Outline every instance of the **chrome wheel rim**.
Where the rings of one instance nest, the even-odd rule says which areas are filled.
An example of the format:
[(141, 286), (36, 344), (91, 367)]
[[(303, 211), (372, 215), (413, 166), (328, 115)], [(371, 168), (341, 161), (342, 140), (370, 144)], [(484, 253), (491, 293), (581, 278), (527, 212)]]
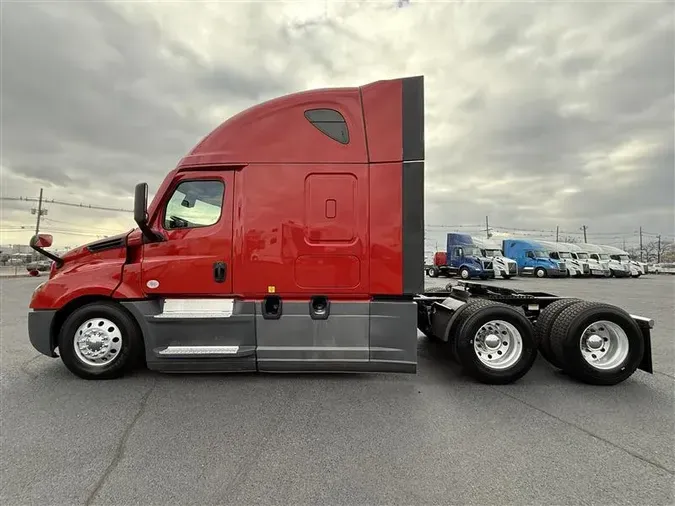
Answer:
[(523, 352), (523, 342), (521, 334), (515, 326), (503, 320), (491, 320), (480, 327), (473, 338), (474, 351), (479, 360), (490, 369), (501, 370), (511, 367), (519, 361)]
[(117, 325), (107, 318), (92, 318), (81, 324), (76, 331), (73, 342), (74, 350), (80, 361), (90, 366), (101, 367), (109, 364), (119, 355), (122, 345), (122, 335), (120, 330)]
[(542, 278), (543, 278), (544, 274), (544, 271), (541, 269), (537, 269), (536, 274), (537, 277)]
[(469, 272), (465, 269), (463, 269), (460, 274), (463, 279), (468, 279), (469, 275)]
[(626, 332), (616, 323), (604, 320), (593, 322), (582, 333), (579, 344), (582, 356), (587, 363), (596, 369), (601, 370), (607, 370), (614, 369), (622, 365), (628, 356), (630, 347), (629, 341)]

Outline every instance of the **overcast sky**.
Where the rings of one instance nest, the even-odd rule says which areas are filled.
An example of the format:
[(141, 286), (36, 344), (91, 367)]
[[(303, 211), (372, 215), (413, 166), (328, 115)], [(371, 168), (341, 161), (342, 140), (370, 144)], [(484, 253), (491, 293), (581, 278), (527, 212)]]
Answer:
[[(495, 227), (578, 232), (581, 225), (588, 225), (589, 241), (611, 243), (634, 240), (637, 228), (671, 237), (674, 233), (674, 16), (672, 3), (576, 2), (412, 2), (400, 9), (396, 2), (316, 1), (307, 3), (173, 3), (37, 2), (2, 4), (2, 197), (37, 196), (41, 186), (49, 199), (131, 209), (134, 184), (145, 179), (154, 193), (163, 177), (194, 144), (227, 117), (252, 104), (284, 93), (322, 86), (360, 85), (379, 79), (424, 74), (426, 83), (426, 221), (431, 245), (445, 231), (437, 226), (484, 224), (486, 214)], [(43, 231), (54, 231), (56, 247), (73, 245), (132, 227), (131, 214), (77, 209), (51, 204)], [(35, 227), (30, 203), (2, 200), (1, 243), (27, 243), (31, 231), (16, 232), (17, 226)]]

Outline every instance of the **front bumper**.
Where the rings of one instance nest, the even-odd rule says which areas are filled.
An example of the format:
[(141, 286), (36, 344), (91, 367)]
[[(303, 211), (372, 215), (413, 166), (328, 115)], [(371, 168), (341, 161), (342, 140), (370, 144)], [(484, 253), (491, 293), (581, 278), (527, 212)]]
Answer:
[(56, 346), (51, 331), (52, 325), (56, 312), (55, 310), (31, 310), (28, 314), (28, 329), (29, 339), (33, 347), (39, 352), (50, 357), (58, 357), (54, 352)]
[(630, 277), (631, 276), (631, 272), (630, 271), (620, 270), (616, 269), (618, 270), (611, 270), (612, 273), (615, 277), (620, 278)]
[(548, 276), (553, 277), (565, 277), (569, 274), (567, 270), (562, 270), (550, 268), (547, 268), (547, 272)]

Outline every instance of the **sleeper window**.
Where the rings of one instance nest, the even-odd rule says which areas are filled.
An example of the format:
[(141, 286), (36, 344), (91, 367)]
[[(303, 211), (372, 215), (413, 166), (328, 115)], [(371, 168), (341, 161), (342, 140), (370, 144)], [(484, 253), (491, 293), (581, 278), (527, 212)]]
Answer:
[(209, 180), (200, 180), (196, 181), (183, 181), (176, 188), (167, 204), (164, 222), (164, 229), (178, 229), (202, 227), (213, 225), (219, 221), (223, 205), (224, 185), (223, 181)]

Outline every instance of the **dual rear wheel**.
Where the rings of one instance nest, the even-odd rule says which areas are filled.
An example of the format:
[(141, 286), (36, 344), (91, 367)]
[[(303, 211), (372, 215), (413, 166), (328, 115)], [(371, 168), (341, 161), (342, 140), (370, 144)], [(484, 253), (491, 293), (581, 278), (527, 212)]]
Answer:
[(562, 299), (551, 304), (542, 311), (535, 325), (535, 333), (539, 342), (539, 350), (544, 358), (555, 367), (562, 370), (571, 377), (583, 382), (596, 385), (612, 385), (622, 382), (634, 373), (641, 363), (644, 353), (644, 342), (640, 328), (630, 315), (618, 307), (608, 304), (584, 301), (577, 299)]

